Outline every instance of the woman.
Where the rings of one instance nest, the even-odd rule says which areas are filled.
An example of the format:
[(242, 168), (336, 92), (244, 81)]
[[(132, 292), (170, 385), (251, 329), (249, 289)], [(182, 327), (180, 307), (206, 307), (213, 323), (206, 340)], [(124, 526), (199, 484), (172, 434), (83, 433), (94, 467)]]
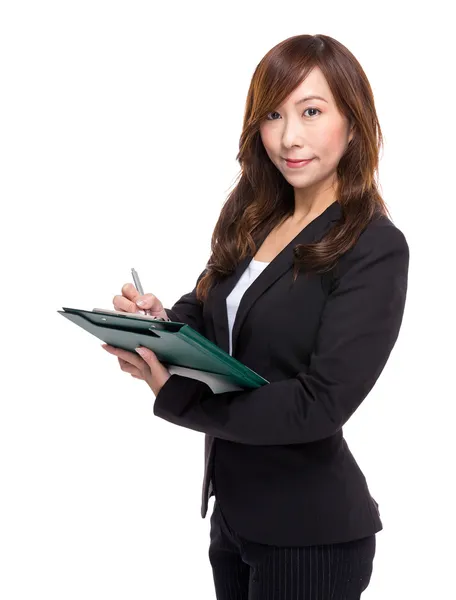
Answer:
[(156, 397), (153, 413), (171, 422), (206, 434), (202, 513), (205, 518), (209, 497), (215, 494), (209, 553), (218, 600), (262, 599), (355, 600), (368, 586), (372, 573), (377, 533), (383, 528), (376, 501), (370, 495), (366, 481), (343, 436), (342, 428), (373, 387), (385, 365), (399, 333), (406, 299), (409, 251), (405, 236), (390, 220), (374, 179), (382, 138), (370, 85), (358, 61), (341, 43), (325, 35), (297, 35), (282, 42), (267, 53), (256, 69), (248, 92), (239, 156), (243, 176), (223, 207), (212, 237), (212, 254), (193, 291), (181, 297), (169, 310), (152, 294), (141, 297), (130, 283), (114, 299), (115, 309), (136, 312), (138, 299), (154, 315), (186, 323), (270, 381), (258, 389), (215, 394), (204, 382), (169, 373), (150, 350), (140, 355), (106, 347), (120, 358), (121, 369), (148, 383)]

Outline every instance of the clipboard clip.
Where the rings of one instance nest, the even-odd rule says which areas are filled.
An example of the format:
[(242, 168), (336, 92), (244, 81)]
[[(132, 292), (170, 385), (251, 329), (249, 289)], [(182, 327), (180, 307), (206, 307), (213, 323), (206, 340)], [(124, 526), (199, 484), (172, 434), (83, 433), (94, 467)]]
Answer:
[[(157, 321), (163, 322), (167, 321), (166, 319), (159, 317), (152, 317), (152, 320)], [(153, 325), (152, 324), (149, 328), (149, 330), (152, 330), (157, 328)]]

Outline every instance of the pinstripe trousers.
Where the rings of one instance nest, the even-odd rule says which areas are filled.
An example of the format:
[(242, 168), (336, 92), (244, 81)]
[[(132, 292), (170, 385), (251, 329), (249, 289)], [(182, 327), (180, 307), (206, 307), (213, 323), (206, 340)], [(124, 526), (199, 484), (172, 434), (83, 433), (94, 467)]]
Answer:
[(367, 588), (372, 574), (376, 543), (375, 534), (356, 540), (342, 543), (297, 547), (282, 547), (266, 545), (248, 541), (240, 537), (228, 524), (220, 508), (216, 499), (210, 521), (210, 534), (209, 557), (212, 568), (217, 600), (359, 600), (362, 592)]

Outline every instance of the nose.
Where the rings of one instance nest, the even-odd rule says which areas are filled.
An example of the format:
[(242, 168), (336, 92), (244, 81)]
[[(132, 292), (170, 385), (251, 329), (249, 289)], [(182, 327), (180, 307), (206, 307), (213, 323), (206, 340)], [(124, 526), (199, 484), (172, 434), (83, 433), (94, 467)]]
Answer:
[[(303, 126), (290, 123), (284, 127), (282, 138), (282, 145), (284, 149), (283, 155), (286, 156), (293, 154), (293, 150), (300, 149), (302, 150), (306, 145)], [(304, 153), (301, 150), (300, 154)]]

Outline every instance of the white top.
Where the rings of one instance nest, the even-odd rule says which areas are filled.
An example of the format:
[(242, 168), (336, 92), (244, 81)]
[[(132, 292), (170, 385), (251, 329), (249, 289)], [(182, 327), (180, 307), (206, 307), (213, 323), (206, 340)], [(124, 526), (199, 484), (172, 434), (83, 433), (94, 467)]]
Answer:
[(232, 355), (232, 331), (235, 318), (242, 297), (247, 289), (264, 269), (265, 269), (269, 262), (263, 262), (252, 259), (247, 268), (243, 273), (236, 285), (226, 300), (229, 329), (229, 354)]

